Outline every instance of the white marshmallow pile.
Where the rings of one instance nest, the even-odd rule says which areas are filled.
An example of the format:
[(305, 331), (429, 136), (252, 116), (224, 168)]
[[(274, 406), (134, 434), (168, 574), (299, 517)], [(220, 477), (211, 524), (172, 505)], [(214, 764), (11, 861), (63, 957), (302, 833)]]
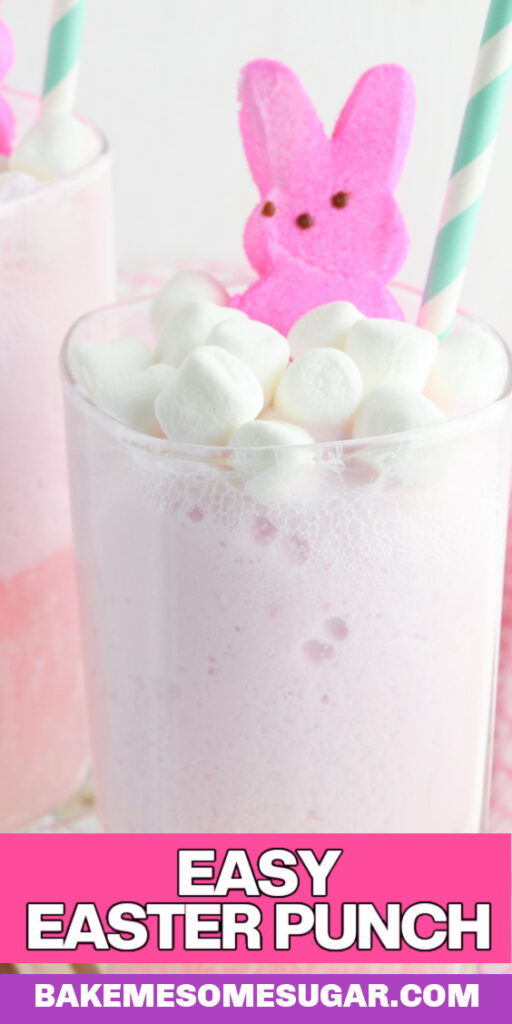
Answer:
[[(221, 347), (239, 359), (255, 374), (263, 390), (265, 407), (271, 403), (281, 377), (289, 364), (290, 354), (289, 346), (285, 338), (272, 328), (262, 323), (245, 318), (243, 329), (237, 319), (225, 320), (218, 323), (209, 336), (207, 344)], [(239, 312), (231, 309), (231, 313)]]
[(290, 330), (288, 337), (291, 355), (294, 359), (308, 350), (315, 347), (330, 347), (340, 349), (344, 347), (350, 328), (359, 320), (364, 319), (363, 315), (351, 302), (339, 301), (320, 306), (313, 309), (301, 317)]
[(163, 363), (154, 363), (146, 368), (129, 374), (125, 377), (106, 380), (96, 389), (96, 401), (99, 406), (133, 429), (152, 435), (159, 434), (160, 426), (156, 416), (155, 405), (157, 397), (171, 382), (176, 372), (173, 367)]
[(313, 348), (299, 356), (288, 366), (277, 387), (275, 398), (275, 408), (287, 418), (303, 425), (333, 425), (348, 423), (359, 405), (363, 390), (363, 385), (361, 375), (356, 365), (345, 353), (334, 348)]
[(435, 402), (445, 408), (450, 416), (462, 415), (484, 407), (499, 397), (505, 386), (508, 375), (508, 361), (504, 346), (497, 337), (483, 325), (475, 323), (460, 328), (444, 339), (440, 345), (427, 382), (426, 393)]
[(184, 270), (176, 273), (165, 285), (157, 295), (152, 304), (150, 312), (151, 324), (155, 335), (159, 334), (169, 316), (179, 307), (191, 302), (209, 302), (220, 306), (227, 307), (229, 300), (229, 295), (224, 286), (209, 274), (201, 270)]
[(100, 387), (106, 383), (120, 381), (129, 376), (145, 370), (153, 364), (153, 358), (147, 346), (138, 338), (131, 336), (125, 336), (114, 340), (105, 342), (95, 341), (77, 341), (72, 345), (69, 355), (69, 364), (72, 375), (79, 384), (83, 386), (94, 400), (98, 401), (97, 395)]
[(230, 448), (235, 449), (230, 456), (230, 464), (243, 479), (247, 480), (275, 466), (294, 465), (312, 460), (311, 448), (306, 446), (311, 446), (313, 439), (305, 430), (291, 422), (270, 420), (247, 421), (230, 438)]
[(18, 145), (9, 159), (9, 167), (14, 172), (21, 172), (42, 181), (57, 180), (86, 166), (96, 158), (99, 152), (99, 138), (89, 126), (70, 113), (51, 111), (44, 111)]
[(156, 399), (155, 408), (157, 419), (169, 441), (221, 446), (227, 444), (233, 433), (244, 423), (257, 417), (264, 404), (263, 391), (255, 375), (238, 359), (220, 347), (206, 345), (195, 349), (188, 355), (170, 382)]
[(353, 438), (375, 437), (427, 427), (443, 421), (447, 418), (442, 411), (420, 392), (389, 386), (374, 388), (364, 399), (353, 423)]
[(213, 329), (224, 320), (231, 318), (239, 319), (245, 316), (241, 311), (220, 306), (210, 301), (195, 301), (186, 303), (171, 310), (163, 325), (158, 337), (157, 357), (161, 361), (168, 363), (173, 366), (178, 367), (193, 349), (205, 345)]
[(379, 386), (401, 387), (415, 391), (423, 391), (438, 348), (438, 340), (431, 332), (403, 322), (386, 319), (360, 319), (351, 328), (346, 338), (345, 353), (356, 363), (361, 375), (365, 394)]
[(478, 325), (467, 325), (440, 343), (429, 331), (398, 321), (366, 318), (349, 302), (336, 302), (311, 310), (294, 325), (288, 337), (230, 307), (226, 288), (204, 271), (194, 270), (176, 273), (155, 298), (149, 314), (156, 342), (153, 352), (138, 338), (126, 337), (110, 342), (76, 342), (70, 353), (70, 371), (97, 404), (130, 428), (183, 444), (229, 446), (229, 462), (239, 478), (251, 484), (261, 473), (270, 479), (283, 465), (289, 470), (312, 460), (312, 440), (346, 438), (364, 439), (434, 427), (450, 416), (475, 410), (499, 397), (508, 378), (508, 361), (503, 346), (491, 332)]

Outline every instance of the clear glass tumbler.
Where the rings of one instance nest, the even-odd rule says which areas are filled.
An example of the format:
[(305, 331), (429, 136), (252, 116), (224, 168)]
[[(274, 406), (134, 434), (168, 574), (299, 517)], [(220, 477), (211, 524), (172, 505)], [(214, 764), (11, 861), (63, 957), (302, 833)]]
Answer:
[[(434, 427), (393, 436), (308, 445), (290, 455), (290, 448), (261, 449), (271, 464), (246, 480), (236, 474), (226, 448), (177, 445), (135, 433), (96, 408), (73, 383), (66, 360), (74, 342), (133, 334), (151, 340), (147, 303), (114, 308), (83, 318), (71, 332), (62, 356), (74, 525), (99, 815), (105, 829), (122, 832), (203, 831), (321, 832), (338, 831), (457, 832), (481, 830), (487, 811), (512, 435), (511, 381), (498, 401), (475, 413)], [(412, 319), (418, 298), (403, 289), (399, 298)]]
[[(114, 300), (114, 256), (110, 157), (105, 140), (98, 134), (98, 156), (88, 167), (23, 197), (0, 204), (0, 821), (1, 830), (25, 825), (66, 798), (82, 779), (89, 759), (67, 485), (64, 430), (58, 370), (58, 350), (64, 335), (77, 316)], [(33, 98), (11, 93), (21, 135), (37, 115), (38, 104)]]

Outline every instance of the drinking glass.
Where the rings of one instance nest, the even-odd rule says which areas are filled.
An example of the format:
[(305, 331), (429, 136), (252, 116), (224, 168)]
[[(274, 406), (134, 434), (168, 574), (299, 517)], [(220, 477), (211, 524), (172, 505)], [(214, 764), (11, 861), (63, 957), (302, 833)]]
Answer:
[[(72, 330), (62, 354), (71, 487), (98, 809), (104, 829), (121, 832), (460, 832), (483, 829), (487, 814), (512, 436), (511, 380), (499, 400), (467, 416), (397, 435), (260, 450), (266, 466), (240, 477), (228, 449), (178, 444), (132, 431), (96, 407), (71, 378), (68, 357), (73, 344), (134, 334), (152, 344), (147, 302), (115, 307), (83, 318)], [(413, 320), (419, 299), (402, 288), (397, 295)]]
[[(0, 762), (0, 830), (22, 826), (48, 811), (69, 795), (82, 779), (88, 762), (88, 746), (68, 496), (63, 417), (57, 365), (60, 343), (73, 321), (88, 310), (114, 301), (114, 248), (112, 214), (110, 154), (105, 140), (97, 131), (98, 155), (88, 166), (57, 181), (43, 184), (31, 193), (0, 204)], [(29, 96), (10, 92), (17, 117), (20, 136), (37, 116), (38, 102)]]

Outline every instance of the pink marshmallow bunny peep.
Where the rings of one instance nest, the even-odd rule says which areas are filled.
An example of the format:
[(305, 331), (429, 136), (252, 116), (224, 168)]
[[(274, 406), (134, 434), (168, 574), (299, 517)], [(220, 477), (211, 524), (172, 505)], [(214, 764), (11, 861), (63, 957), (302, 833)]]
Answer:
[[(4, 97), (0, 94), (0, 155), (9, 155), (13, 148), (15, 133), (15, 118), (10, 106)], [(14, 48), (11, 34), (5, 23), (0, 20), (0, 83), (11, 68), (14, 58)]]
[(248, 259), (260, 278), (243, 293), (233, 297), (231, 304), (286, 334), (298, 318), (317, 305), (339, 300), (351, 300), (366, 316), (404, 318), (386, 285), (405, 261), (409, 243), (407, 231), (393, 195), (406, 157), (413, 126), (415, 103), (413, 80), (400, 65), (384, 65), (371, 68), (359, 80), (338, 119), (332, 138), (327, 137), (311, 102), (294, 73), (282, 63), (257, 59), (243, 69), (240, 88), (240, 124), (247, 160), (262, 198), (246, 224), (244, 243)]

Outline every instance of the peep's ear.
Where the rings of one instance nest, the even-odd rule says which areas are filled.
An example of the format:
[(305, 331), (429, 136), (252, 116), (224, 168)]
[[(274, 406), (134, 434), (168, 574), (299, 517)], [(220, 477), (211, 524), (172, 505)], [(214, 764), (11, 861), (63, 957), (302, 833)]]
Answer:
[(412, 78), (404, 68), (399, 65), (388, 64), (373, 67), (360, 78), (340, 115), (333, 134), (333, 148), (336, 162), (340, 168), (347, 167), (364, 183), (394, 189), (399, 180), (408, 150), (414, 122), (415, 104), (415, 92)]
[(290, 185), (295, 193), (311, 180), (312, 170), (328, 160), (329, 144), (315, 110), (300, 82), (289, 68), (279, 62), (261, 59), (249, 63), (242, 71), (239, 91), (241, 132), (248, 162), (254, 179), (263, 196), (275, 185), (285, 190)]

